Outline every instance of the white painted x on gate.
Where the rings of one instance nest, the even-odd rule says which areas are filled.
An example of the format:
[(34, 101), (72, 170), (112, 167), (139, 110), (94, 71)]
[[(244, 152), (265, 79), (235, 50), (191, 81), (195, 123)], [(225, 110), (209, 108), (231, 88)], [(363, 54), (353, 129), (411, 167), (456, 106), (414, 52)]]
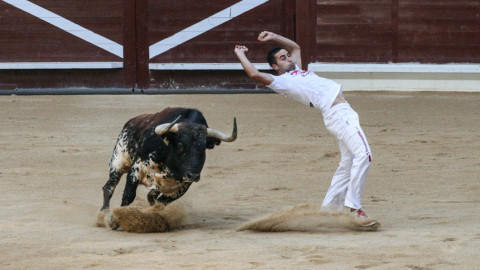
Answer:
[[(264, 3), (269, 0), (243, 0), (195, 24), (169, 37), (150, 46), (149, 51), (149, 57), (150, 59), (186, 42), (191, 39), (204, 33)], [(27, 0), (1, 0), (46, 22), (75, 36), (107, 51), (123, 59), (123, 46), (96, 33), (58, 15), (42, 7)]]

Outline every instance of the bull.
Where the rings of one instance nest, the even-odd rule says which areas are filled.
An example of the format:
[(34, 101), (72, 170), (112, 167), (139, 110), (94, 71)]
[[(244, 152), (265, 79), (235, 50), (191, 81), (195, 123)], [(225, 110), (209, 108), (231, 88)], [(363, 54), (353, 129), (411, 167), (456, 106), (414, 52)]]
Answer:
[(192, 183), (200, 181), (200, 175), (205, 162), (206, 154), (206, 149), (212, 149), (222, 141), (227, 142), (232, 142), (236, 140), (237, 134), (236, 118), (234, 118), (232, 135), (229, 136), (208, 127), (206, 120), (200, 111), (187, 108), (168, 108), (158, 113), (140, 115), (131, 119), (125, 124), (118, 137), (109, 165), (109, 179), (103, 187), (103, 193), (104, 201), (100, 211), (109, 209), (110, 201), (115, 189), (123, 174), (127, 173), (126, 182), (120, 206), (126, 206), (132, 203), (136, 196), (136, 191), (139, 184), (145, 185), (149, 190), (147, 197), (151, 206), (158, 202), (166, 205), (181, 197), (189, 188)]

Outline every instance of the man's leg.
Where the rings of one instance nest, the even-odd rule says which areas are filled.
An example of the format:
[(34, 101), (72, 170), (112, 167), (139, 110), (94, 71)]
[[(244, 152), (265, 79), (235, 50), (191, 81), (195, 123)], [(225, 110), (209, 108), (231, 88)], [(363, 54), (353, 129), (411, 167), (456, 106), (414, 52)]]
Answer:
[(353, 154), (353, 161), (350, 174), (350, 181), (345, 200), (345, 206), (355, 209), (361, 209), (361, 204), (364, 185), (372, 159), (371, 151), (365, 135), (359, 124), (358, 119), (350, 124), (353, 129), (350, 129), (352, 134), (347, 137), (346, 145)]
[(324, 200), (321, 206), (327, 208), (332, 208), (336, 210), (340, 210), (344, 207), (346, 193), (350, 183), (350, 177), (351, 169), (353, 161), (353, 156), (346, 146), (343, 142), (339, 141), (339, 147), (341, 155), (341, 160), (337, 169), (332, 179), (331, 184), (327, 192)]

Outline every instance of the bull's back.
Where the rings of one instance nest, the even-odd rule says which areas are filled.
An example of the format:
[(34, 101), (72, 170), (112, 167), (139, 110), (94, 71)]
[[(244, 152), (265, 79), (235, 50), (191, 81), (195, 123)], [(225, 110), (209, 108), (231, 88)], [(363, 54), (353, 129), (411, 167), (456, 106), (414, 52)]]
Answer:
[(139, 145), (148, 137), (157, 137), (154, 131), (156, 126), (166, 123), (172, 122), (181, 116), (179, 122), (185, 122), (201, 124), (208, 127), (206, 121), (201, 112), (195, 109), (185, 108), (170, 108), (170, 107), (154, 114), (143, 114), (135, 117), (127, 121), (122, 130), (120, 136), (131, 152), (135, 152), (135, 147)]

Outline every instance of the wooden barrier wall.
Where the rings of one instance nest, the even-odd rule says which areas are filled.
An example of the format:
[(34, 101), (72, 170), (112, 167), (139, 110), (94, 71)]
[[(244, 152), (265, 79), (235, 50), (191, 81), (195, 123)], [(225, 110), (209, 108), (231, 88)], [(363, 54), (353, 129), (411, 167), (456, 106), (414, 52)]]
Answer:
[(266, 68), (265, 53), (272, 44), (263, 44), (256, 41), (257, 34), (264, 29), (279, 33), (295, 40), (302, 46), (303, 62), (354, 63), (480, 63), (480, 0), (427, 0), (423, 1), (399, 0), (224, 0), (211, 1), (183, 0), (107, 0), (101, 1), (81, 0), (0, 0), (0, 89), (31, 88), (129, 88), (150, 89), (253, 88), (258, 87), (245, 76), (233, 52), (234, 44), (245, 44), (250, 48), (249, 57), (262, 68)]
[(480, 0), (366, 0), (362, 1), (348, 0), (317, 0), (317, 26), (316, 31), (317, 49), (316, 62), (365, 62), (380, 63), (384, 62), (403, 63), (415, 62), (422, 63), (480, 63)]

